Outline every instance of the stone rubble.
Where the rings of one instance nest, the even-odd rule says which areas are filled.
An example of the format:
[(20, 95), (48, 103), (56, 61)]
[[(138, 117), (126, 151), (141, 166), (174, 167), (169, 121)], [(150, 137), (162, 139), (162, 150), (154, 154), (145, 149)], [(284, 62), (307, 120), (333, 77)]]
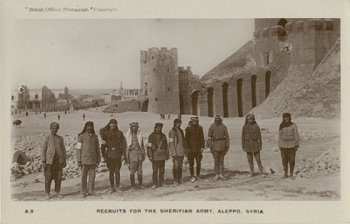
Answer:
[(340, 145), (339, 141), (338, 144), (334, 144), (334, 146), (332, 146), (325, 152), (318, 157), (309, 159), (303, 159), (302, 163), (301, 165), (296, 167), (295, 172), (297, 177), (305, 178), (309, 178), (340, 172), (340, 150), (338, 146), (336, 145)]
[[(40, 136), (26, 137), (21, 137), (16, 139), (13, 147), (15, 151), (17, 150), (21, 150), (31, 159), (26, 164), (22, 165), (16, 163), (12, 163), (11, 168), (11, 180), (15, 180), (23, 176), (33, 173), (37, 173), (39, 174), (34, 180), (34, 182), (42, 182), (43, 180), (42, 174), (41, 151), (42, 143), (45, 135), (38, 135)], [(77, 141), (77, 136), (69, 135), (65, 135), (64, 138), (67, 154), (67, 164), (63, 171), (63, 180), (73, 178), (80, 176), (80, 169), (78, 166), (76, 158), (76, 153), (74, 147)], [(104, 172), (108, 171), (106, 164), (101, 162), (98, 168), (97, 167), (97, 172)]]

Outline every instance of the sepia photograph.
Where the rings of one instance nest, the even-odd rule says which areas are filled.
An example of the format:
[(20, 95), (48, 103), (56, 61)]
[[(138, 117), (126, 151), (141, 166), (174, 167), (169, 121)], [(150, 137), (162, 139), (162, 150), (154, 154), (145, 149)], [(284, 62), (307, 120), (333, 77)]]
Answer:
[(14, 33), (16, 45), (21, 54), (15, 55), (17, 65), (14, 72), (13, 92), (11, 97), (12, 143), (11, 187), (13, 200), (280, 200), (340, 200), (340, 20), (325, 18), (306, 19), (300, 18), (257, 18), (253, 19), (198, 20), (185, 19), (105, 20), (18, 20)]
[[(163, 16), (150, 18), (76, 18), (68, 17), (36, 18), (40, 13), (55, 15), (59, 13), (120, 13), (117, 7), (71, 5), (66, 7), (23, 5), (24, 12), (35, 16), (28, 19), (24, 16), (12, 20), (6, 27), (4, 64), (7, 104), (2, 104), (2, 112), (7, 113), (9, 127), (1, 131), (9, 138), (5, 158), (2, 150), (2, 174), (6, 173), (1, 186), (8, 186), (7, 196), (11, 205), (20, 205), (25, 209), (18, 211), (33, 217), (31, 222), (39, 217), (40, 207), (59, 208), (61, 203), (68, 203), (75, 210), (87, 203), (93, 216), (118, 217), (119, 213), (138, 216), (154, 214), (158, 221), (165, 215), (196, 215), (206, 222), (205, 216), (225, 216), (221, 223), (227, 223), (235, 215), (234, 222), (242, 221), (244, 216), (261, 217), (271, 211), (271, 204), (266, 207), (255, 203), (282, 203), (281, 208), (307, 203), (339, 203), (345, 200), (341, 141), (342, 114), (341, 87), (343, 33), (341, 16), (293, 16), (279, 12), (277, 16), (263, 16), (232, 18), (180, 18)], [(61, 216), (67, 213), (67, 207), (50, 215)]]

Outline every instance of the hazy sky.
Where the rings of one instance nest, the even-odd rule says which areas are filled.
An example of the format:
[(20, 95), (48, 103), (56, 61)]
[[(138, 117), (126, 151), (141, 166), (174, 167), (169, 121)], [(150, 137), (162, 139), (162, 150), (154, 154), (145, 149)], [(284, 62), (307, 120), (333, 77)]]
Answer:
[(140, 58), (140, 51), (152, 47), (176, 47), (178, 51), (178, 66), (192, 66), (192, 72), (201, 76), (237, 50), (245, 43), (253, 37), (254, 19), (214, 19), (210, 20), (168, 19), (115, 19), (107, 20), (81, 19), (37, 20), (18, 20), (14, 28), (11, 49), (13, 87), (17, 87), (21, 83), (27, 84), (29, 88), (41, 88), (44, 84), (53, 89), (60, 88), (67, 86), (72, 89), (77, 88), (118, 88), (121, 80), (125, 88), (139, 88)]

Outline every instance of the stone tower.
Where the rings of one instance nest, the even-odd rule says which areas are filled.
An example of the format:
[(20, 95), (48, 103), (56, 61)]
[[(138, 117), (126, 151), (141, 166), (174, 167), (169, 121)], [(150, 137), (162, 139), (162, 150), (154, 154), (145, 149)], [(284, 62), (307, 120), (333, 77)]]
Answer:
[(146, 105), (141, 107), (146, 111), (154, 113), (161, 113), (166, 114), (171, 113), (176, 114), (180, 113), (179, 84), (178, 66), (177, 57), (177, 48), (168, 49), (163, 47), (161, 49), (155, 48), (150, 48), (146, 51), (141, 51), (140, 56), (141, 93), (141, 96), (146, 99), (142, 104)]
[(319, 63), (340, 36), (340, 19), (306, 19), (302, 20), (292, 21), (286, 24), (286, 30), (288, 34), (288, 38), (289, 44), (292, 48), (290, 62), (291, 68), (294, 68), (296, 66), (309, 66), (313, 70)]
[[(281, 18), (279, 19), (255, 19), (255, 30), (254, 34), (255, 42), (255, 49), (259, 64), (264, 68), (272, 70), (278, 68), (284, 70), (278, 72), (282, 73), (291, 66), (306, 64), (311, 64), (315, 67), (340, 36), (340, 19), (318, 19), (286, 18), (288, 19)], [(282, 74), (282, 77), (275, 77), (275, 86), (284, 78)]]
[(267, 96), (284, 78), (288, 71), (290, 63), (290, 51), (291, 49), (288, 40), (288, 34), (286, 30), (286, 24), (292, 21), (295, 21), (295, 19), (290, 19), (279, 18), (275, 19), (255, 19), (255, 30), (254, 34), (255, 40), (255, 56), (257, 60), (258, 65), (264, 69), (263, 73), (266, 73), (260, 77), (263, 79), (257, 81), (259, 86), (259, 82), (262, 86), (267, 80), (270, 84), (270, 87), (264, 93), (260, 94), (260, 99), (258, 99), (258, 102), (262, 102)]
[(17, 104), (17, 108), (19, 109), (23, 109), (25, 110), (29, 108), (29, 101), (30, 99), (29, 90), (27, 86), (22, 84), (18, 89), (18, 93), (17, 100), (18, 98)]
[(191, 98), (191, 81), (193, 76), (190, 65), (189, 67), (188, 65), (187, 68), (183, 67), (178, 67), (179, 76), (179, 80), (180, 100), (180, 113), (183, 114), (191, 114), (192, 105)]

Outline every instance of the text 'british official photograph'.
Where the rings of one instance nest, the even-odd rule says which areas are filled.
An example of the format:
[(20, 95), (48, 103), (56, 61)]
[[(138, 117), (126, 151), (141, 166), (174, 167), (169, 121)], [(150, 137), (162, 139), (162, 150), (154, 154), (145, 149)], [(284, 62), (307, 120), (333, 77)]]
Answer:
[(256, 18), (250, 19), (46, 19), (16, 20), (13, 30), (11, 58), (16, 66), (12, 68), (11, 89), (11, 168), (11, 199), (17, 201), (179, 201), (340, 201), (340, 18)]

